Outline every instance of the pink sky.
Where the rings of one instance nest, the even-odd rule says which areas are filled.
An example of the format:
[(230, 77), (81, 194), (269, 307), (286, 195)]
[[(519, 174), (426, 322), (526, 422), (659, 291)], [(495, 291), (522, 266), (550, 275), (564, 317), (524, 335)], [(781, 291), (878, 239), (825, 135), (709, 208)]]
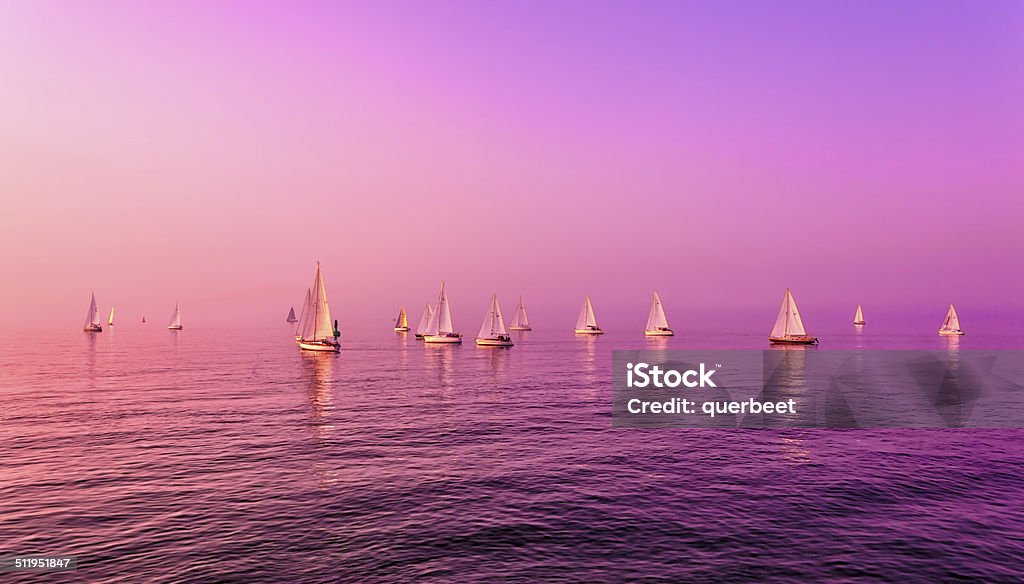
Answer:
[(966, 314), (1024, 314), (1024, 4), (1015, 2), (772, 2), (420, 2), (352, 3), (146, 2), (43, 2), (14, 0), (0, 4), (0, 303), (0, 322), (80, 327), (92, 289), (104, 311), (112, 302), (126, 319), (144, 313), (163, 321), (179, 299), (190, 324), (275, 321), (299, 303), (320, 259), (333, 309), (344, 325), (376, 325), (405, 304), (414, 318), (446, 278), (459, 328), (472, 334), (496, 290), (508, 314), (522, 292), (536, 321), (570, 327), (586, 291), (606, 324), (643, 322), (655, 286), (674, 315), (762, 314), (769, 329), (786, 285), (794, 289), (804, 313), (850, 314), (858, 301), (878, 312), (918, 311), (940, 320), (950, 300)]

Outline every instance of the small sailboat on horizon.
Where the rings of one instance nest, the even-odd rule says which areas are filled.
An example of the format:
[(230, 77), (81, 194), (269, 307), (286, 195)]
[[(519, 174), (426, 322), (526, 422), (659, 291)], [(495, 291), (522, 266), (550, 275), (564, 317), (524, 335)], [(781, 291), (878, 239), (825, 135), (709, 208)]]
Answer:
[(98, 333), (103, 331), (101, 324), (94, 292), (91, 295), (91, 300), (86, 319), (83, 327), (83, 331), (86, 332)]
[(295, 312), (293, 307), (291, 307), (289, 311), (288, 315), (286, 319), (286, 322), (290, 323), (294, 323), (298, 322)]
[(592, 304), (588, 294), (585, 298), (584, 304), (575, 326), (574, 333), (590, 335), (604, 334), (604, 331), (598, 326)]
[(406, 311), (403, 305), (395, 322), (394, 331), (399, 332), (407, 332), (411, 329), (408, 325), (408, 320)]
[(458, 344), (462, 342), (462, 335), (454, 330), (450, 307), (446, 294), (445, 283), (442, 282), (438, 300), (424, 333), (423, 340), (427, 343), (437, 343)]
[(111, 307), (109, 316), (108, 321), (108, 327), (113, 327), (114, 325), (114, 309), (115, 308)]
[(520, 296), (517, 308), (508, 330), (517, 331), (531, 331), (532, 329), (527, 314), (521, 294)]
[(819, 344), (819, 339), (806, 333), (797, 305), (791, 291), (787, 288), (784, 297), (776, 322), (770, 334), (769, 339), (772, 344)]
[(952, 303), (951, 302), (946, 316), (941, 327), (939, 328), (938, 333), (941, 336), (961, 336), (965, 334), (963, 330), (960, 327), (958, 315)]
[(495, 294), (492, 294), (492, 298), (489, 310), (486, 314), (475, 342), (480, 346), (512, 347), (513, 343), (506, 329), (500, 307)]
[(857, 306), (853, 323), (855, 325), (864, 325), (865, 322), (863, 314), (862, 307), (859, 303)]
[(168, 330), (174, 330), (178, 331), (183, 330), (183, 327), (181, 321), (180, 305), (176, 302), (175, 308), (172, 314), (171, 320), (168, 326)]
[(667, 320), (664, 309), (657, 291), (655, 289), (653, 296), (652, 304), (646, 326), (644, 332), (645, 336), (675, 336)]
[(433, 313), (433, 309), (429, 303), (427, 303), (414, 335), (417, 340), (423, 340), (424, 335)]
[(333, 328), (325, 288), (322, 277), (319, 262), (317, 262), (313, 291), (311, 296), (307, 313), (299, 334), (298, 345), (303, 350), (323, 352), (339, 352), (341, 347), (338, 339), (340, 332), (337, 327), (337, 321), (334, 321)]

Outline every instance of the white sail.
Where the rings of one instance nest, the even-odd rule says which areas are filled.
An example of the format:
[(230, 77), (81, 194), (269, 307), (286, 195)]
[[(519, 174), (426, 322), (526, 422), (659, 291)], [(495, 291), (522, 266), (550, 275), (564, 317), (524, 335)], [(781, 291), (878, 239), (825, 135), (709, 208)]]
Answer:
[(854, 321), (854, 324), (864, 324), (864, 319), (862, 309), (862, 307), (859, 303), (856, 310)]
[(953, 305), (951, 303), (948, 311), (940, 331), (961, 331), (958, 316)]
[(423, 334), (426, 336), (433, 336), (455, 333), (450, 308), (446, 295), (445, 282), (442, 283), (439, 296), (427, 325)]
[(308, 287), (296, 330), (296, 336), (302, 337), (301, 336), (305, 330), (309, 315), (309, 309), (311, 302), (311, 291)]
[(488, 311), (484, 319), (477, 338), (491, 338), (499, 336), (506, 336), (508, 335), (499, 304), (496, 298), (496, 294), (494, 294)]
[(180, 307), (177, 302), (169, 324), (169, 328), (181, 328), (181, 318)]
[(445, 285), (442, 281), (442, 285), (437, 312), (438, 316), (437, 328), (439, 334), (451, 333), (455, 333), (450, 308), (445, 289)]
[(513, 319), (509, 325), (513, 328), (526, 328), (530, 327), (528, 317), (522, 297), (520, 295), (518, 305), (515, 313)]
[(100, 318), (94, 293), (92, 293), (90, 305), (84, 325), (84, 327), (96, 327), (100, 326)]
[(109, 316), (108, 321), (108, 326), (113, 326), (114, 324), (114, 309), (115, 308), (111, 307)]
[(416, 329), (416, 334), (424, 335), (430, 320), (433, 313), (433, 310), (429, 304), (425, 304), (425, 309), (422, 315), (418, 325)]
[(593, 308), (590, 298), (586, 295), (584, 304), (576, 324), (576, 330), (583, 330), (589, 327), (597, 327), (596, 317)]
[(403, 305), (396, 320), (395, 327), (398, 328), (408, 328), (408, 321), (406, 311)]
[(658, 293), (654, 291), (652, 304), (645, 330), (650, 331), (662, 330), (670, 328)]
[(321, 274), (319, 262), (317, 262), (317, 267), (314, 286), (311, 298), (305, 325), (301, 334), (301, 340), (315, 342), (334, 339), (332, 322), (324, 283)]
[(789, 336), (805, 336), (806, 334), (794, 297), (788, 288), (787, 288), (776, 322), (770, 334), (770, 338), (783, 338)]

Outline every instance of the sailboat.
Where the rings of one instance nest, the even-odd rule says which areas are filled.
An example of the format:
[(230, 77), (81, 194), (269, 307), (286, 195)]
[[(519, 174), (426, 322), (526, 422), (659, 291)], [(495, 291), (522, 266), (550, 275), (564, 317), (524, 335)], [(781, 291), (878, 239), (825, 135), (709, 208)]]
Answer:
[(418, 340), (422, 340), (430, 320), (433, 313), (433, 309), (429, 303), (425, 305), (425, 309), (417, 327), (415, 333), (415, 338)]
[(807, 335), (792, 292), (787, 288), (777, 319), (769, 337), (770, 342), (774, 344), (818, 344), (819, 338)]
[(407, 332), (411, 329), (408, 325), (408, 320), (406, 311), (403, 305), (395, 322), (394, 331), (399, 332)]
[(145, 324), (146, 322), (145, 318), (146, 317), (142, 316), (141, 321), (142, 324)]
[(290, 323), (294, 323), (298, 322), (295, 312), (293, 307), (291, 307), (288, 314), (286, 321), (286, 322)]
[(92, 293), (90, 305), (83, 328), (84, 332), (102, 332), (102, 328), (98, 314), (98, 309), (94, 293)]
[(171, 320), (167, 328), (170, 330), (182, 330), (180, 307), (178, 303), (176, 303), (174, 311), (172, 314)]
[(947, 314), (938, 332), (939, 336), (960, 336), (966, 334), (961, 329), (957, 313), (952, 303), (950, 305)]
[(652, 304), (646, 326), (644, 332), (645, 336), (673, 336), (674, 333), (668, 323), (662, 303), (656, 289), (654, 292)]
[(862, 305), (858, 304), (855, 315), (854, 319), (853, 324), (858, 325), (864, 325), (865, 322), (862, 310)]
[(300, 331), (298, 343), (302, 350), (316, 351), (339, 352), (341, 347), (337, 339), (340, 335), (335, 321), (333, 328), (325, 288), (321, 274), (319, 262), (317, 262), (314, 286), (306, 316)]
[(462, 342), (462, 335), (454, 331), (450, 308), (446, 295), (445, 285), (442, 281), (439, 297), (426, 328), (425, 328), (423, 340), (427, 343), (446, 343), (453, 344)]
[(108, 326), (113, 328), (114, 324), (114, 309), (112, 306), (111, 308), (108, 320)]
[(506, 329), (502, 314), (495, 294), (493, 294), (489, 310), (486, 314), (477, 337), (475, 341), (477, 345), (486, 346), (511, 347), (513, 343)]
[(511, 323), (510, 324), (509, 329), (513, 331), (529, 331), (533, 329), (530, 326), (522, 296), (520, 296), (517, 308)]
[(604, 331), (597, 325), (596, 318), (591, 301), (589, 296), (585, 296), (585, 301), (574, 330), (575, 334), (603, 334)]

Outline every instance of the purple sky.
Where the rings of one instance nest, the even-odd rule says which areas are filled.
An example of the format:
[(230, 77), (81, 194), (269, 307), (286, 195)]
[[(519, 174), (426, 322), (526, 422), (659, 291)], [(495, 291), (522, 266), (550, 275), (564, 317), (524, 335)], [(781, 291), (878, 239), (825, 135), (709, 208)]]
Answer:
[(457, 326), (472, 335), (494, 290), (510, 314), (517, 294), (524, 293), (535, 320), (570, 328), (587, 291), (604, 324), (643, 325), (653, 288), (657, 286), (674, 321), (751, 314), (770, 328), (785, 286), (792, 287), (805, 315), (849, 315), (858, 301), (872, 314), (921, 312), (940, 322), (949, 301), (968, 314), (1024, 314), (1024, 2), (279, 2), (44, 2), (14, 0), (0, 3), (0, 303), (0, 323), (49, 323), (74, 330), (84, 317), (90, 291), (133, 321), (142, 312), (162, 322), (178, 299), (191, 324), (279, 320), (312, 280), (314, 258), (322, 261), (333, 310), (345, 325), (376, 325), (407, 304), (414, 318), (447, 278)]

